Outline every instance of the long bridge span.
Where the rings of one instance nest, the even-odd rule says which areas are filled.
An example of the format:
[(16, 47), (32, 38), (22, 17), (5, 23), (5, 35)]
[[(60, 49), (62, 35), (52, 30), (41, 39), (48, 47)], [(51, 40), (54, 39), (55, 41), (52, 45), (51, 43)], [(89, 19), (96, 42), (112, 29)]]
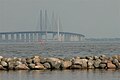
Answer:
[(59, 32), (49, 31), (25, 31), (21, 32), (0, 32), (0, 42), (38, 42), (43, 40), (44, 41), (62, 41), (66, 42), (75, 41), (82, 41), (83, 40), (85, 36), (81, 34), (68, 32), (61, 32), (57, 33)]

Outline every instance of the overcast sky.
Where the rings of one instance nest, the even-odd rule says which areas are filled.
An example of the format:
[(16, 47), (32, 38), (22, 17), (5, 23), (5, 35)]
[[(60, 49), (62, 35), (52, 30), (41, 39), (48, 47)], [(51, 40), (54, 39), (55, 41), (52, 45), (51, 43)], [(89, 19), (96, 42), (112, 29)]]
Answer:
[(120, 0), (0, 0), (0, 32), (9, 31), (22, 31), (39, 30), (36, 28), (40, 25), (38, 25), (40, 12), (41, 9), (44, 10), (46, 9), (48, 12), (50, 16), (53, 10), (57, 16), (58, 15), (59, 15), (61, 19), (63, 31), (74, 32), (80, 33), (85, 35), (86, 37), (99, 38), (103, 38), (107, 37), (108, 38), (112, 37), (112, 38), (116, 37), (120, 38)]

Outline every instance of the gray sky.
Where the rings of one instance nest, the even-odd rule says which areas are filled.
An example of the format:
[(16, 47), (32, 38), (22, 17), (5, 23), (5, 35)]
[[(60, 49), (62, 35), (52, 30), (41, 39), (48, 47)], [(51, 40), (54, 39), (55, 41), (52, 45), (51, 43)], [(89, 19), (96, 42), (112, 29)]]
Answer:
[(61, 19), (63, 31), (74, 32), (80, 33), (85, 35), (87, 37), (98, 38), (102, 38), (108, 37), (106, 38), (113, 37), (111, 38), (118, 37), (120, 38), (120, 0), (0, 0), (0, 32), (9, 31), (24, 31), (37, 30), (39, 19), (39, 15), (40, 9), (46, 9), (50, 15), (51, 14), (53, 10), (57, 16), (58, 15), (59, 15)]

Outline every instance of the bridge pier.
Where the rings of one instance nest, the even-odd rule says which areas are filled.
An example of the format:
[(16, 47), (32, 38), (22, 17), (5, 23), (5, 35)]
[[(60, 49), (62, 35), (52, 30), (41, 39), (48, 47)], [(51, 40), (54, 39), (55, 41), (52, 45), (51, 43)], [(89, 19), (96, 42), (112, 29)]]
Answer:
[(36, 41), (41, 41), (43, 38), (41, 33), (38, 33), (38, 40)]
[(30, 42), (33, 42), (34, 39), (32, 38), (34, 38), (33, 35), (34, 37), (33, 33), (30, 33)]
[(25, 34), (23, 33), (21, 33), (21, 42), (25, 42)]
[(18, 33), (16, 33), (16, 42), (20, 42), (20, 34)]
[(65, 34), (64, 39), (65, 43), (66, 42), (72, 41), (70, 39), (71, 35), (69, 34)]
[(2, 34), (0, 34), (0, 42), (2, 42)]
[(14, 34), (10, 34), (10, 41), (14, 42), (15, 40)]
[(8, 35), (10, 34), (5, 34), (5, 42), (8, 42), (8, 38), (9, 40)]
[(29, 42), (29, 33), (26, 33), (26, 42)]

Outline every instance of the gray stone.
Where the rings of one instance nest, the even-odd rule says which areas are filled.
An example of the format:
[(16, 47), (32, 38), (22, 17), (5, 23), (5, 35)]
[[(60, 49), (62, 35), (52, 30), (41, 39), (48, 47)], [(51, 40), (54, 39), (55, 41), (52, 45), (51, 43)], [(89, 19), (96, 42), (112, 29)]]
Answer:
[(95, 68), (99, 68), (99, 66), (101, 62), (101, 61), (102, 60), (99, 59), (95, 60), (93, 65), (94, 65)]
[(13, 70), (14, 69), (16, 65), (15, 66), (15, 61), (9, 61), (8, 64), (8, 68), (9, 70)]
[(98, 58), (102, 60), (108, 59), (107, 58), (107, 56), (106, 55), (102, 55)]
[(47, 62), (50, 63), (51, 67), (52, 65), (52, 69), (60, 69), (61, 64), (61, 60), (57, 58), (47, 58)]
[(8, 66), (7, 62), (3, 61), (1, 61), (1, 65), (4, 67), (7, 67)]
[(112, 62), (114, 64), (116, 64), (120, 62), (116, 59), (113, 59)]
[(16, 61), (15, 64), (17, 66), (23, 63), (20, 61)]
[(98, 56), (94, 56), (93, 59), (96, 60), (100, 58)]
[(40, 63), (44, 64), (44, 62), (45, 64), (47, 60), (46, 59), (48, 58), (40, 58)]
[(107, 64), (104, 63), (100, 63), (99, 67), (103, 69), (107, 68)]
[(45, 63), (43, 64), (45, 68), (50, 69), (51, 69), (51, 65), (49, 63)]
[(26, 58), (22, 58), (21, 61), (23, 64), (26, 64)]
[(83, 68), (87, 68), (87, 61), (89, 60), (85, 59), (76, 59), (72, 61), (73, 63), (73, 65), (80, 65), (82, 69)]
[(35, 64), (31, 63), (32, 64), (28, 64), (28, 66), (31, 70), (34, 69), (35, 69)]
[(92, 60), (88, 60), (87, 65), (88, 63), (88, 69), (93, 69), (94, 68), (93, 63), (94, 65), (94, 61)]

